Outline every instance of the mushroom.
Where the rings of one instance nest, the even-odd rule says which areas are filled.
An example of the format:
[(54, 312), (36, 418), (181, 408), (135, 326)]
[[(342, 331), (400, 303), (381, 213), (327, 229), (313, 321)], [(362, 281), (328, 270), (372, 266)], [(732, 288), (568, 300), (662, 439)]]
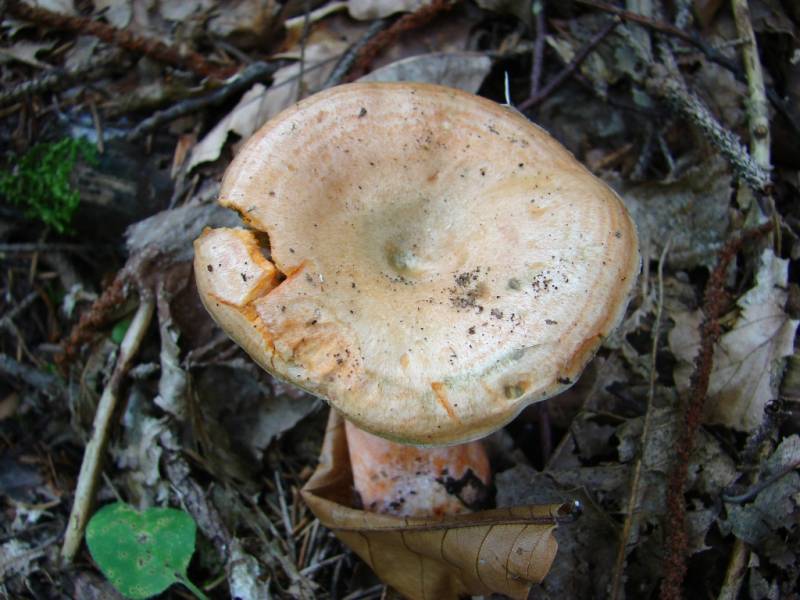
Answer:
[[(305, 99), (272, 119), (247, 142), (224, 175), (219, 202), (238, 211), (250, 229), (208, 229), (195, 243), (195, 273), (201, 298), (217, 323), (267, 371), (328, 401), (349, 420), (350, 445), (373, 439), (354, 433), (354, 426), (393, 442), (418, 446), (443, 446), (476, 440), (508, 423), (525, 407), (569, 387), (622, 316), (640, 266), (636, 229), (621, 199), (550, 136), (513, 109), (455, 89), (417, 83), (356, 83), (333, 88)], [(459, 472), (488, 484), (488, 463), (483, 456)], [(391, 445), (377, 454), (400, 456)], [(350, 450), (357, 467), (363, 454)]]

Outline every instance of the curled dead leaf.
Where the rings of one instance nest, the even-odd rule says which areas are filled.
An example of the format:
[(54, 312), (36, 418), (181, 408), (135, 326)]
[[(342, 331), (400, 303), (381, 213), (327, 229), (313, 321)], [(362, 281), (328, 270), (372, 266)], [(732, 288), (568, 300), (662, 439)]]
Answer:
[(558, 523), (570, 515), (570, 506), (561, 504), (537, 505), (490, 510), (441, 518), (403, 518), (363, 511), (351, 507), (353, 498), (352, 478), (343, 419), (332, 410), (329, 420), (318, 467), (301, 492), (306, 503), (319, 520), (366, 562), (383, 581), (410, 599), (435, 598), (439, 600), (455, 599), (464, 595), (506, 594), (512, 598), (526, 598), (531, 585), (542, 581), (550, 569), (558, 547), (553, 533)]

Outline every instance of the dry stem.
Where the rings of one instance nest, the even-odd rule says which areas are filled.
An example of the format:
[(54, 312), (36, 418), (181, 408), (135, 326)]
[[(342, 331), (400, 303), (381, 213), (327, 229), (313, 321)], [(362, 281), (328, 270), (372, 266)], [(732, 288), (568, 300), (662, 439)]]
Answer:
[(640, 444), (640, 454), (636, 462), (631, 483), (625, 522), (620, 537), (619, 546), (616, 559), (610, 599), (614, 600), (620, 596), (626, 551), (630, 540), (631, 533), (638, 520), (637, 516), (640, 499), (639, 487), (645, 451), (647, 447), (652, 417), (652, 410), (657, 374), (657, 355), (663, 309), (663, 268), (671, 242), (670, 238), (666, 243), (661, 254), (658, 265), (658, 295), (655, 318), (652, 334), (651, 363), (648, 398)]
[(691, 388), (688, 404), (685, 409), (684, 426), (675, 445), (676, 461), (669, 473), (667, 502), (668, 512), (668, 537), (666, 541), (667, 554), (664, 560), (664, 576), (660, 596), (661, 600), (677, 600), (682, 598), (682, 585), (686, 570), (686, 555), (688, 540), (686, 525), (686, 506), (684, 497), (690, 457), (694, 448), (695, 436), (701, 421), (713, 366), (713, 350), (721, 334), (720, 317), (726, 309), (728, 296), (724, 288), (728, 268), (743, 245), (772, 231), (772, 222), (744, 232), (736, 238), (729, 240), (718, 254), (718, 262), (711, 274), (705, 290), (703, 311), (704, 319), (701, 325), (700, 345), (691, 379)]
[(192, 51), (183, 51), (165, 44), (157, 40), (136, 35), (132, 33), (86, 17), (65, 15), (29, 5), (19, 0), (8, 0), (7, 5), (8, 13), (19, 19), (32, 22), (43, 27), (71, 32), (82, 35), (90, 35), (129, 51), (145, 55), (157, 61), (192, 71), (204, 77), (222, 78), (230, 74), (229, 69), (223, 70), (211, 64), (199, 53)]
[(140, 299), (140, 303), (121, 344), (116, 365), (99, 401), (93, 425), (92, 434), (85, 450), (76, 488), (74, 501), (70, 515), (61, 554), (63, 560), (68, 563), (72, 561), (79, 548), (88, 519), (104, 457), (122, 380), (138, 350), (143, 340), (153, 316), (155, 302), (152, 294), (142, 293)]

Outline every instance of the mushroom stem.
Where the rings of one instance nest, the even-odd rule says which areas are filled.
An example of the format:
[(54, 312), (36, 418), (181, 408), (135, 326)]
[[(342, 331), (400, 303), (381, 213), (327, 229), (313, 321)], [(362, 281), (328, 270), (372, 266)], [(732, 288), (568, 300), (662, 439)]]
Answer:
[(345, 425), (355, 490), (359, 495), (365, 510), (401, 516), (440, 516), (467, 512), (485, 507), (490, 496), (491, 476), (489, 461), (484, 445), (480, 441), (440, 448), (422, 448), (395, 443), (369, 433), (346, 421)]

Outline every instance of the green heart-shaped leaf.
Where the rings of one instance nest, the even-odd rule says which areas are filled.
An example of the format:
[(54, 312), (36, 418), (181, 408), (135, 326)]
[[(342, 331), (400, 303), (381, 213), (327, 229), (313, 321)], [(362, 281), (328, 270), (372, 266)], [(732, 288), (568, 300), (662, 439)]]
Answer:
[(105, 576), (122, 595), (134, 600), (147, 598), (163, 591), (175, 582), (187, 584), (186, 571), (195, 549), (196, 526), (192, 518), (185, 512), (169, 508), (152, 508), (140, 513), (125, 503), (115, 503), (105, 506), (95, 513), (87, 526), (86, 541), (92, 556)]

